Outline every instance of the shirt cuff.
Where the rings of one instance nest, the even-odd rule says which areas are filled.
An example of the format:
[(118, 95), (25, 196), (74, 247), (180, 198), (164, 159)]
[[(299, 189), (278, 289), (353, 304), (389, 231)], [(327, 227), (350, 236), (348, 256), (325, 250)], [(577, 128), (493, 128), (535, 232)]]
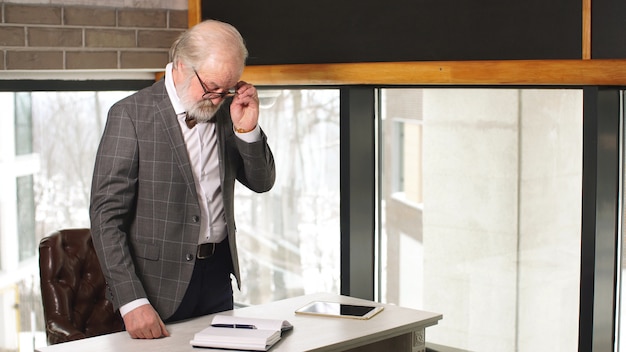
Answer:
[(119, 310), (122, 317), (123, 317), (128, 313), (133, 310), (143, 305), (145, 305), (150, 304), (150, 303), (147, 298), (141, 298), (130, 302), (122, 306), (121, 306)]
[(248, 143), (258, 142), (261, 138), (260, 128), (258, 124), (257, 124), (254, 129), (248, 132), (242, 133), (236, 132), (236, 129), (235, 131), (235, 135), (244, 141)]

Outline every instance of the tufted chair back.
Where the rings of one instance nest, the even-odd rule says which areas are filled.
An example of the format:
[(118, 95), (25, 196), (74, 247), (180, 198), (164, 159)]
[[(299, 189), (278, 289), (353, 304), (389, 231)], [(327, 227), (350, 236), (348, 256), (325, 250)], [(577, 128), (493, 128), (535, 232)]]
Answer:
[(119, 331), (123, 331), (123, 322), (119, 314), (113, 310), (112, 303), (105, 298), (106, 284), (93, 245), (89, 229), (69, 229), (54, 232), (42, 239), (39, 245), (39, 256), (41, 288), (47, 339), (49, 344), (53, 344), (85, 338)]

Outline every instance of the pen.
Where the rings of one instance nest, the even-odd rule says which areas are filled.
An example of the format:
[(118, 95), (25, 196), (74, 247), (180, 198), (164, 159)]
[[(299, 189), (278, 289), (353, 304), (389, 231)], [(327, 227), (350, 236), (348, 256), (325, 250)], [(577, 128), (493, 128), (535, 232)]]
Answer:
[(248, 329), (256, 329), (256, 326), (252, 325), (242, 324), (213, 324), (210, 326), (214, 327), (225, 328), (229, 328)]

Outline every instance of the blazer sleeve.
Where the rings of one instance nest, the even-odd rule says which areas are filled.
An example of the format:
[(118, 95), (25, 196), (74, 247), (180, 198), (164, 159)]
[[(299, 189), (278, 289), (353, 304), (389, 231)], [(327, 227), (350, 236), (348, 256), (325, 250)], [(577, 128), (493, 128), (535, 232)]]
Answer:
[(104, 132), (97, 152), (92, 183), (90, 208), (91, 228), (94, 245), (105, 277), (109, 288), (109, 296), (117, 310), (121, 306), (133, 300), (146, 297), (146, 293), (136, 273), (130, 250), (128, 234), (137, 198), (138, 172), (138, 145), (135, 127), (124, 105), (114, 105), (110, 110)]
[(273, 155), (267, 141), (267, 137), (261, 129), (261, 138), (258, 142), (248, 143), (236, 137), (237, 148), (242, 160), (242, 166), (237, 173), (237, 180), (254, 192), (260, 193), (269, 191), (274, 185), (276, 175)]

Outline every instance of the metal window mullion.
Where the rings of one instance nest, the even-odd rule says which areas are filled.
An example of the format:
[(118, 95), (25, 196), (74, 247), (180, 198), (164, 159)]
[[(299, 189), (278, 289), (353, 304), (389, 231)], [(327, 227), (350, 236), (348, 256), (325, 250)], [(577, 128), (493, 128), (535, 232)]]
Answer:
[(581, 253), (580, 305), (579, 324), (579, 351), (612, 351), (615, 347), (615, 317), (617, 278), (616, 268), (618, 249), (619, 189), (620, 160), (619, 143), (620, 129), (619, 93), (618, 89), (601, 89), (597, 87), (586, 87), (583, 91), (584, 98), (583, 147), (583, 179)]
[(376, 197), (375, 170), (375, 89), (370, 87), (360, 87), (348, 86), (340, 88), (340, 186), (341, 200), (340, 204), (341, 242), (341, 294), (370, 300), (374, 300), (375, 240), (375, 201)]

